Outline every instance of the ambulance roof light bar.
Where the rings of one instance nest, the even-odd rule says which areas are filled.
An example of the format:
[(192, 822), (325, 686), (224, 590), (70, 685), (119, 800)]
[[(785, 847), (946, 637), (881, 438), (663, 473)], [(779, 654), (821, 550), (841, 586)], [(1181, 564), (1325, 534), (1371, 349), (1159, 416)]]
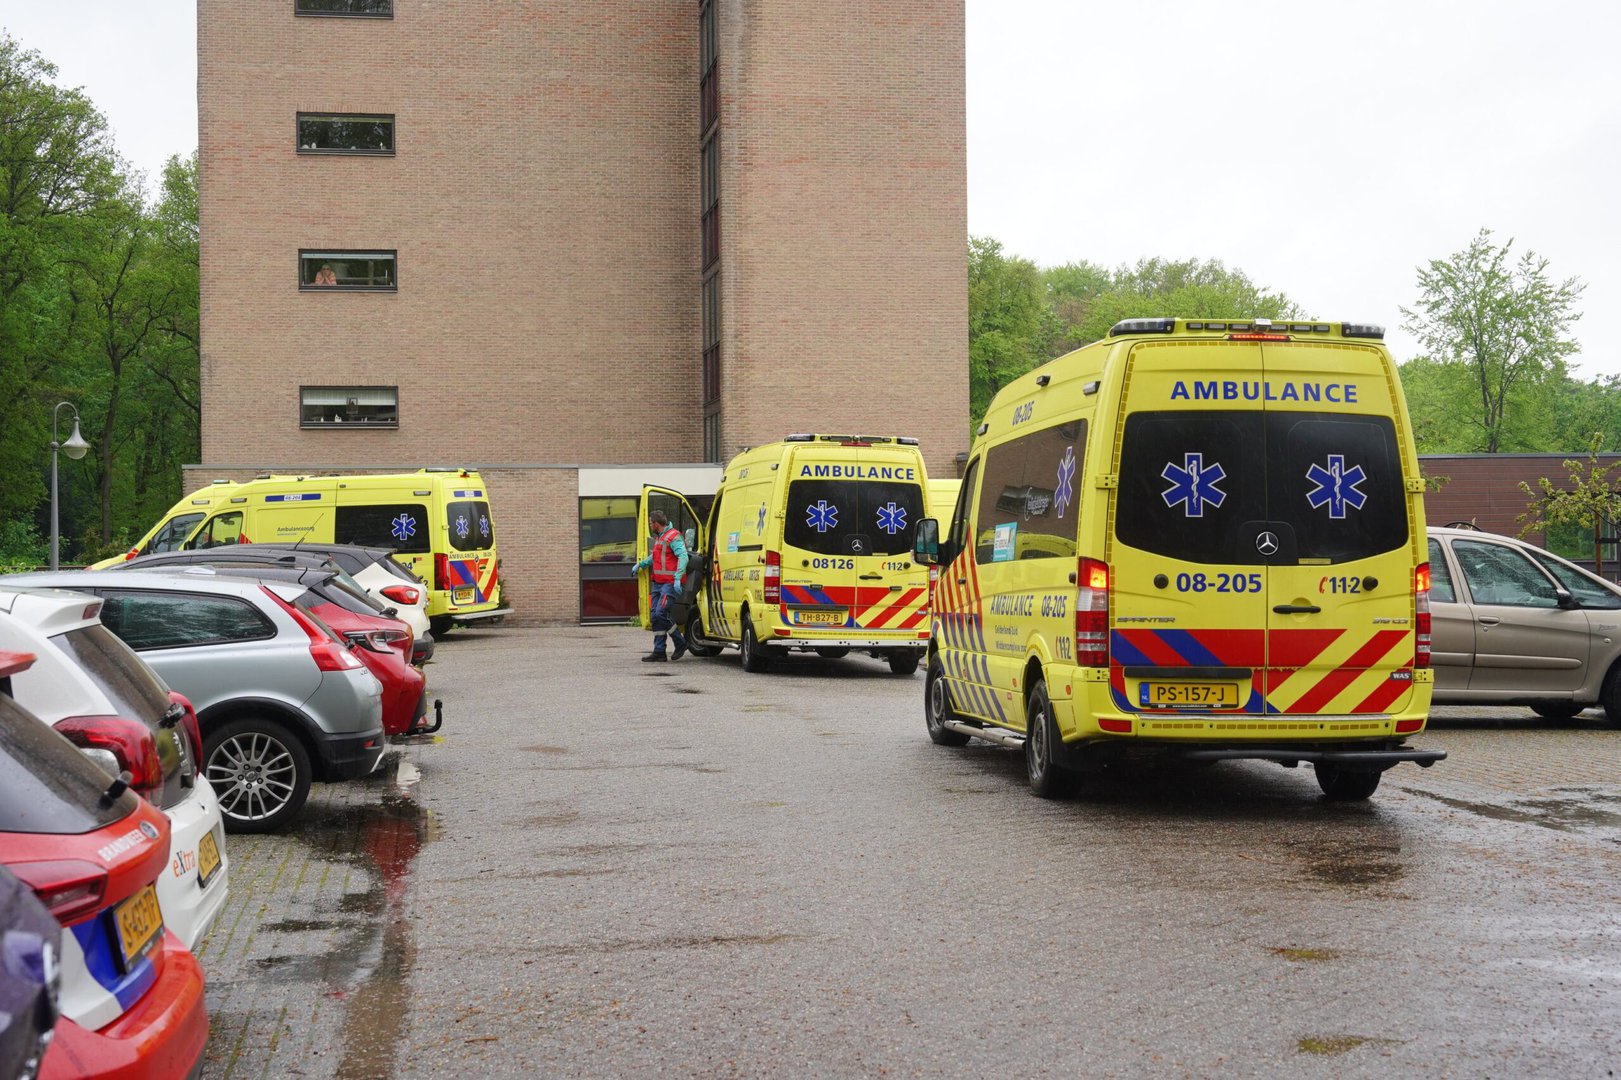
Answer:
[(1110, 337), (1130, 334), (1153, 333), (1173, 333), (1176, 327), (1176, 320), (1172, 318), (1145, 318), (1141, 319), (1128, 319), (1117, 322), (1109, 331)]
[(1347, 337), (1364, 338), (1378, 340), (1383, 340), (1385, 332), (1383, 326), (1375, 324), (1347, 323), (1342, 323), (1341, 330), (1342, 336)]

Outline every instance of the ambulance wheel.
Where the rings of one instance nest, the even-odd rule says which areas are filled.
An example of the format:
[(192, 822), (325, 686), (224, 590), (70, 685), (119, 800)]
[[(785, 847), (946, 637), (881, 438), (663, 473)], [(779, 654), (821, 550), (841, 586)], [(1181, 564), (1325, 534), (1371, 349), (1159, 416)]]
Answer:
[(940, 746), (959, 747), (969, 743), (970, 735), (944, 727), (944, 723), (960, 719), (951, 705), (940, 656), (936, 654), (931, 658), (927, 671), (925, 689), (925, 716), (927, 731), (932, 742)]
[(843, 647), (822, 647), (814, 649), (817, 655), (825, 659), (838, 659), (847, 656), (850, 650)]
[(723, 651), (721, 646), (711, 642), (703, 635), (701, 619), (695, 609), (686, 623), (685, 634), (689, 650), (694, 656), (708, 658), (717, 656)]
[(887, 658), (888, 663), (893, 674), (900, 676), (911, 676), (917, 671), (919, 664), (919, 653), (912, 650), (891, 652)]
[(1380, 784), (1383, 772), (1352, 770), (1331, 764), (1318, 762), (1314, 764), (1316, 778), (1326, 798), (1332, 801), (1360, 801), (1372, 796)]
[(430, 632), (437, 642), (452, 631), (453, 619), (449, 616), (436, 616), (430, 618)]
[(312, 770), (309, 756), (299, 738), (279, 722), (257, 717), (246, 717), (229, 721), (210, 731), (205, 738), (203, 750), (204, 772), (213, 787), (226, 830), (235, 833), (264, 833), (278, 830), (302, 808), (310, 789)]
[(1027, 776), (1032, 794), (1042, 798), (1058, 798), (1067, 793), (1069, 777), (1056, 759), (1060, 742), (1051, 704), (1043, 681), (1038, 681), (1031, 687), (1027, 716), (1027, 734), (1024, 748)]
[(751, 673), (762, 673), (768, 669), (769, 660), (759, 643), (750, 617), (745, 612), (740, 643), (741, 658), (744, 671)]

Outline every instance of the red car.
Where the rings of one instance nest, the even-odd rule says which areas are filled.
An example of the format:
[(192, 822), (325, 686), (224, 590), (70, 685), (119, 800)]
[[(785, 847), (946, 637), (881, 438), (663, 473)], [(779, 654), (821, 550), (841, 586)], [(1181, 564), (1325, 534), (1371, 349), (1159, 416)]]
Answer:
[(63, 737), (22, 710), (6, 692), (10, 676), (32, 665), (32, 655), (0, 652), (0, 863), (29, 887), (63, 927), (60, 973), (60, 1017), (41, 1065), (41, 1078), (162, 1078), (187, 1076), (199, 1068), (208, 1032), (202, 971), (191, 954), (165, 926), (154, 883), (168, 869), (170, 826), (167, 816), (137, 795), (123, 777), (114, 780)]

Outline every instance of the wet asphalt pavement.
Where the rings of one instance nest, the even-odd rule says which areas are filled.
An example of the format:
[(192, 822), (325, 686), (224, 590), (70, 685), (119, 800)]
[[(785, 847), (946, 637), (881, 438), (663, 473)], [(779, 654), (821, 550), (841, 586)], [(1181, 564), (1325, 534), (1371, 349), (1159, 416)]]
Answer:
[(735, 657), (641, 665), (648, 635), (621, 628), (496, 629), (453, 634), (429, 668), (430, 692), (446, 701), (446, 728), (434, 743), (402, 747), (370, 782), (316, 787), (303, 816), (285, 836), (229, 838), (231, 902), (199, 952), (209, 981), (207, 1077), (622, 1076), (1612, 1076), (1621, 1071), (1621, 734), (1593, 714), (1558, 723), (1519, 710), (1442, 708), (1416, 744), (1452, 753), (1431, 771), (1400, 765), (1368, 804), (1325, 803), (1310, 772), (1257, 763), (1108, 772), (1077, 799), (1046, 803), (1028, 794), (1018, 753), (982, 744), (951, 750), (930, 744), (921, 717), (922, 675), (899, 679), (871, 658), (793, 660), (767, 676), (744, 675)]

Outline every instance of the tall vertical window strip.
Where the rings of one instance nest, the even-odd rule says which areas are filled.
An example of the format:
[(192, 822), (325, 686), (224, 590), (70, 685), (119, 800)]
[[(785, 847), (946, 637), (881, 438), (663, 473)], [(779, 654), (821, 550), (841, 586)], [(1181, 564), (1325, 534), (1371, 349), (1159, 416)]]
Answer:
[(708, 404), (717, 401), (720, 396), (720, 323), (719, 272), (706, 277), (702, 285), (701, 306), (704, 403)]
[(382, 18), (393, 18), (393, 0), (294, 0), (294, 13), (300, 15), (347, 16)]
[(391, 115), (350, 115), (301, 112), (297, 114), (297, 148), (300, 153), (391, 155), (395, 152), (395, 118)]
[(701, 193), (703, 208), (701, 220), (702, 251), (701, 266), (706, 270), (716, 262), (720, 255), (719, 181), (718, 173), (719, 165), (718, 149), (719, 135), (718, 131), (711, 134), (701, 149), (701, 175), (704, 189)]
[(706, 412), (703, 423), (704, 427), (703, 435), (705, 460), (710, 462), (723, 463), (721, 443), (721, 416), (718, 406), (715, 410)]
[(706, 134), (718, 118), (718, 91), (716, 65), (717, 56), (716, 7), (714, 0), (705, 0), (700, 9), (700, 134)]

